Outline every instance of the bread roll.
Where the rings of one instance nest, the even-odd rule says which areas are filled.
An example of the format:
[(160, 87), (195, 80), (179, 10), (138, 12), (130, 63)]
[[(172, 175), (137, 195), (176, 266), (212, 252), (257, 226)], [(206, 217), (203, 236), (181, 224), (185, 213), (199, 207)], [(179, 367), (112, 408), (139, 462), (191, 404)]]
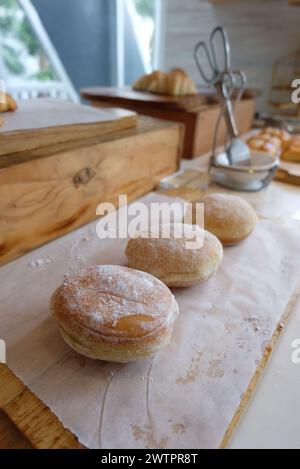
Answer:
[(259, 136), (252, 137), (248, 139), (247, 143), (250, 149), (256, 152), (265, 152), (275, 156), (280, 152), (280, 148), (278, 148), (278, 144), (275, 142), (271, 140), (271, 138), (267, 139), (263, 136), (257, 135)]
[(286, 131), (278, 128), (267, 127), (257, 134), (249, 139), (247, 143), (250, 148), (255, 151), (260, 151), (269, 153), (275, 156), (279, 154), (288, 148), (291, 138), (290, 134)]
[(264, 129), (263, 133), (266, 134), (270, 135), (271, 137), (275, 137), (280, 140), (282, 149), (286, 149), (288, 146), (291, 139), (291, 135), (286, 130), (282, 129), (275, 128), (271, 127), (266, 127), (268, 128)]
[(212, 233), (221, 241), (223, 245), (234, 245), (244, 240), (252, 233), (256, 226), (257, 222), (257, 217), (256, 213), (249, 203), (240, 197), (221, 193), (214, 193), (206, 196), (198, 202), (204, 203), (204, 223), (205, 229)]
[[(179, 223), (170, 225), (171, 238), (145, 237), (145, 232), (130, 240), (127, 245), (126, 253), (130, 267), (150, 273), (170, 287), (184, 287), (207, 281), (217, 270), (221, 262), (223, 255), (222, 245), (215, 236), (207, 232), (204, 232), (204, 243), (202, 248), (198, 249), (187, 249), (187, 243), (195, 232), (196, 226), (185, 225), (185, 232), (183, 233), (183, 225)], [(183, 234), (180, 238), (175, 237)]]
[(133, 361), (151, 356), (165, 347), (170, 341), (173, 325), (178, 313), (178, 307), (174, 297), (168, 288), (161, 282), (149, 274), (118, 266), (103, 265), (86, 268), (74, 276), (67, 276), (64, 281), (53, 294), (50, 303), (51, 313), (58, 325), (61, 335), (69, 346), (79, 353), (93, 359), (124, 363)]
[(267, 133), (263, 133), (265, 132), (258, 134), (258, 138), (262, 139), (266, 142), (272, 143), (278, 150), (279, 151), (283, 150), (282, 149), (282, 143), (281, 139), (277, 136), (273, 136)]
[(295, 137), (293, 138), (292, 138), (287, 149), (283, 152), (282, 157), (282, 159), (289, 161), (298, 162), (300, 162), (300, 139), (299, 137)]

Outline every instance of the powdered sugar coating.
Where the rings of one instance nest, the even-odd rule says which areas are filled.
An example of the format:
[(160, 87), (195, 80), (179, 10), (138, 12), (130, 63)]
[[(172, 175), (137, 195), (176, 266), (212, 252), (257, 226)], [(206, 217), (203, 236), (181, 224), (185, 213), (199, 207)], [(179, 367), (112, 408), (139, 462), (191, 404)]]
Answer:
[(249, 203), (240, 197), (228, 194), (214, 193), (208, 195), (201, 200), (205, 207), (204, 215), (205, 221), (205, 229), (216, 235), (224, 244), (233, 244), (242, 240), (249, 236), (256, 226), (257, 220), (257, 216), (254, 210)]
[[(153, 236), (158, 232), (158, 227), (151, 230), (151, 237), (145, 238), (143, 233), (129, 241), (126, 250), (126, 254), (129, 260), (129, 265), (134, 268), (148, 272), (157, 277), (170, 286), (180, 286), (186, 283), (191, 284), (198, 281), (205, 281), (212, 275), (221, 262), (223, 255), (223, 249), (218, 239), (210, 233), (201, 231), (201, 238), (203, 241), (203, 246), (199, 248), (187, 249), (187, 243), (191, 241), (191, 236), (196, 230), (198, 237), (200, 228), (193, 225), (185, 225), (177, 223), (169, 225), (171, 234), (170, 238), (166, 238)], [(178, 235), (182, 235), (179, 239)]]
[(56, 290), (51, 301), (53, 315), (63, 327), (70, 328), (70, 324), (75, 323), (92, 332), (107, 333), (116, 337), (135, 337), (150, 333), (161, 325), (171, 324), (177, 315), (177, 307), (174, 296), (166, 286), (155, 278), (148, 274), (119, 266), (101, 265), (87, 268), (72, 276), (67, 276), (61, 286)]

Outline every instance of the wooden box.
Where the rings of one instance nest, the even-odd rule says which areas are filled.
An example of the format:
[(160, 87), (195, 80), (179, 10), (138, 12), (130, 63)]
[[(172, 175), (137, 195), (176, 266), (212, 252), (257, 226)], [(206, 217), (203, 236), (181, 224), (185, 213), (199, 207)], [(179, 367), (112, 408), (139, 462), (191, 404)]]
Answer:
[[(215, 95), (206, 91), (195, 96), (179, 97), (173, 97), (157, 95), (145, 92), (135, 91), (129, 88), (98, 87), (100, 88), (88, 88), (82, 90), (82, 96), (90, 102), (94, 107), (112, 107), (117, 106), (126, 109), (132, 110), (140, 114), (182, 123), (185, 125), (185, 135), (183, 149), (183, 158), (193, 158), (211, 151), (213, 143), (214, 133), (215, 126), (220, 112), (220, 107)], [(255, 110), (255, 90), (248, 90), (244, 93), (244, 97), (238, 105), (236, 111), (237, 123), (241, 134), (250, 131)], [(224, 118), (221, 123), (218, 144), (224, 143), (226, 136), (226, 128)]]
[[(119, 194), (127, 194), (129, 202), (152, 190), (162, 178), (176, 171), (178, 167), (182, 148), (183, 129), (180, 125), (147, 117), (139, 116), (136, 126), (108, 132), (96, 132), (96, 135), (69, 139), (60, 137), (56, 130), (56, 139), (51, 145), (47, 139), (43, 140), (41, 132), (36, 132), (35, 136), (40, 138), (38, 146), (24, 151), (12, 152), (13, 134), (8, 135), (9, 153), (5, 154), (1, 144), (0, 159), (0, 265), (7, 262), (46, 242), (72, 230), (96, 218), (96, 206), (102, 202), (111, 202), (117, 205)], [(34, 140), (30, 138), (23, 138), (24, 147), (32, 147)], [(5, 132), (0, 131), (0, 144), (5, 141)], [(4, 119), (11, 119), (15, 117), (5, 115)]]

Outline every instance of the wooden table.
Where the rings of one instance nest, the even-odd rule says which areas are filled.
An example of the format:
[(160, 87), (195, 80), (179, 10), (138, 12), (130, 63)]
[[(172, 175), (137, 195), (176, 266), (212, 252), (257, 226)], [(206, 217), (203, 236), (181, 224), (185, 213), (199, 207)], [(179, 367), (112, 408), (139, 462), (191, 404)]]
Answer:
[[(72, 433), (64, 428), (55, 415), (19, 380), (15, 376), (6, 365), (0, 365), (0, 448), (71, 448), (78, 449), (83, 447)], [(190, 201), (198, 199), (202, 193), (198, 188), (182, 188), (168, 192), (168, 195), (180, 196)], [(300, 189), (295, 187), (273, 182), (271, 190), (286, 191), (293, 201), (299, 199)], [(251, 383), (249, 389), (255, 385), (261, 374), (270, 356), (272, 349), (270, 346)], [(196, 159), (192, 162), (184, 162), (185, 166), (196, 168), (203, 165), (203, 157), (200, 164)], [(242, 408), (237, 410), (236, 421), (239, 417), (241, 412), (244, 408), (250, 397), (250, 391), (249, 395), (245, 395)], [(274, 343), (280, 334), (280, 330), (275, 332)], [(227, 443), (231, 433), (225, 436), (224, 446)]]
[[(57, 448), (63, 448), (78, 449), (83, 447), (72, 433), (64, 428), (58, 419), (45, 404), (39, 400), (13, 373), (6, 365), (0, 363), (0, 448), (34, 448), (38, 449)], [(196, 200), (201, 195), (201, 191), (192, 189), (180, 189), (177, 192), (181, 197), (185, 197), (189, 200)], [(176, 191), (172, 191), (173, 194), (176, 195)]]
[(65, 429), (55, 415), (19, 380), (15, 376), (6, 365), (1, 364), (0, 367), (0, 440), (0, 449), (34, 448), (41, 449), (54, 448), (52, 449), (65, 448), (79, 449), (83, 447), (72, 433)]

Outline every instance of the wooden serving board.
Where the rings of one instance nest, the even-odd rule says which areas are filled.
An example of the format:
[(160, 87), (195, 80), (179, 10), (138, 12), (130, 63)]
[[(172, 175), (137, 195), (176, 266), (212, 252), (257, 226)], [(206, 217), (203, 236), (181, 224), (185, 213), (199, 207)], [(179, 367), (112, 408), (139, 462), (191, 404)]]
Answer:
[(64, 142), (76, 141), (86, 139), (111, 133), (134, 127), (137, 122), (137, 117), (135, 112), (122, 109), (107, 109), (97, 110), (91, 107), (72, 103), (68, 101), (49, 99), (30, 100), (20, 101), (18, 109), (14, 112), (3, 115), (4, 124), (0, 129), (0, 156), (15, 153), (31, 150)]
[(158, 108), (163, 108), (171, 110), (188, 110), (198, 108), (207, 105), (207, 101), (210, 100), (216, 103), (216, 93), (211, 89), (203, 89), (202, 93), (197, 95), (185, 96), (180, 97), (155, 94), (148, 92), (138, 91), (134, 90), (130, 87), (125, 87), (121, 88), (117, 87), (95, 87), (91, 88), (85, 88), (81, 90), (82, 97), (90, 101), (98, 100), (103, 103), (107, 102), (111, 106), (114, 102), (116, 106), (137, 105), (146, 105), (147, 107)]
[[(130, 110), (133, 106), (145, 106), (156, 109), (163, 109), (172, 111), (177, 110), (183, 110), (187, 111), (198, 110), (212, 104), (218, 103), (218, 98), (216, 92), (212, 87), (198, 87), (198, 94), (187, 96), (172, 96), (155, 94), (148, 92), (138, 91), (134, 90), (130, 87), (101, 87), (85, 88), (81, 90), (82, 97), (90, 101), (101, 101), (102, 105), (105, 103), (122, 107), (127, 105)], [(260, 91), (252, 89), (246, 89), (242, 98), (247, 99), (252, 99), (258, 95)]]
[[(0, 408), (3, 412), (0, 412), (0, 448), (22, 447), (47, 448), (83, 448), (72, 433), (64, 428), (55, 415), (4, 365), (0, 365)], [(228, 429), (219, 447), (225, 447), (228, 443), (233, 432), (267, 364), (273, 349), (292, 311), (295, 298), (292, 297), (284, 312), (278, 325), (259, 363), (247, 390), (244, 394)], [(193, 189), (186, 190), (182, 187), (164, 193), (170, 195), (183, 197), (190, 201), (199, 199), (203, 193), (199, 190)]]
[(0, 364), (0, 409), (0, 449), (23, 449), (27, 448), (46, 449), (60, 449), (67, 448), (78, 449), (83, 448), (74, 435), (63, 427), (58, 418), (12, 373), (6, 365)]

